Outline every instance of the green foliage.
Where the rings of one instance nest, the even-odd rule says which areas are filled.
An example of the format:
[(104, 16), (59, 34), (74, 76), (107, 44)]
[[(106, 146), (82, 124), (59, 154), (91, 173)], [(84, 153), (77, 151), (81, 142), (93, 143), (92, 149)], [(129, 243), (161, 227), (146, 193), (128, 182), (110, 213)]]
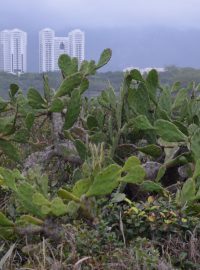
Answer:
[(80, 140), (79, 141), (78, 139), (74, 141), (74, 143), (78, 153), (79, 153), (80, 158), (84, 161), (87, 157), (87, 148), (84, 143)]
[(0, 148), (3, 152), (5, 154), (11, 159), (12, 159), (17, 162), (20, 162), (20, 157), (17, 149), (11, 142), (1, 139), (0, 140)]
[(7, 239), (11, 238), (14, 234), (14, 223), (10, 220), (1, 212), (0, 213), (0, 238)]
[(200, 150), (199, 152), (200, 148), (200, 129), (198, 128), (194, 133), (191, 139), (191, 149), (195, 159), (196, 159), (196, 160), (200, 158)]
[(159, 119), (155, 123), (155, 127), (158, 135), (164, 140), (170, 142), (182, 142), (187, 140), (187, 137), (172, 123), (168, 121)]
[(117, 180), (120, 175), (121, 169), (121, 167), (117, 165), (110, 165), (101, 172), (95, 177), (93, 182), (86, 194), (88, 197), (93, 196), (106, 195), (111, 193), (118, 185)]
[(127, 231), (130, 233), (129, 237), (133, 237), (133, 235), (137, 236), (139, 234), (144, 237), (150, 237), (150, 234), (153, 239), (159, 239), (165, 234), (173, 234), (177, 232), (177, 230), (186, 230), (190, 225), (190, 221), (188, 215), (183, 211), (179, 211), (173, 198), (167, 197), (163, 198), (161, 197), (157, 199), (153, 196), (149, 196), (145, 202), (140, 202), (136, 203), (126, 200), (129, 206), (124, 213), (124, 221), (127, 227)]
[(68, 105), (66, 116), (65, 118), (64, 129), (68, 129), (72, 127), (77, 120), (78, 117), (80, 113), (81, 107), (81, 97), (78, 89), (77, 89), (73, 91), (70, 101)]
[(123, 167), (122, 171), (128, 173), (119, 180), (127, 183), (138, 184), (142, 183), (145, 177), (145, 173), (146, 175), (144, 168), (140, 165), (140, 161), (135, 157), (130, 157), (125, 163), (124, 167)]
[(64, 109), (64, 105), (61, 99), (57, 98), (55, 98), (52, 102), (50, 107), (49, 110), (51, 112), (60, 112)]
[(133, 122), (133, 126), (137, 129), (142, 130), (153, 130), (154, 128), (149, 121), (145, 115), (140, 115), (136, 117), (135, 117)]
[(107, 64), (111, 58), (112, 54), (112, 53), (111, 49), (105, 49), (102, 53), (99, 60), (97, 64), (97, 68), (100, 68)]
[[(178, 82), (171, 87), (161, 86), (157, 71), (153, 70), (144, 75), (135, 69), (125, 73), (119, 94), (110, 83), (97, 98), (87, 99), (84, 94), (89, 86), (88, 76), (95, 75), (98, 69), (107, 64), (111, 57), (111, 49), (106, 49), (102, 53), (98, 62), (85, 60), (79, 65), (77, 59), (61, 54), (58, 64), (61, 70), (62, 80), (56, 91), (51, 88), (47, 75), (43, 75), (44, 85), (43, 93), (31, 87), (26, 96), (17, 84), (11, 84), (8, 94), (8, 100), (0, 99), (0, 145), (2, 164), (0, 171), (0, 191), (6, 199), (0, 212), (0, 238), (9, 239), (29, 234), (30, 228), (39, 236), (51, 238), (54, 233), (53, 242), (61, 238), (58, 234), (70, 222), (85, 220), (94, 226), (97, 234), (103, 230), (99, 241), (118, 240), (124, 246), (131, 246), (131, 240), (135, 241), (132, 251), (136, 257), (136, 262), (145, 269), (156, 269), (159, 259), (158, 250), (151, 246), (144, 250), (146, 239), (152, 239), (159, 242), (165, 235), (188, 231), (195, 227), (199, 216), (200, 184), (200, 133), (199, 86), (192, 83), (183, 89)], [(34, 155), (40, 160), (41, 153), (50, 157), (42, 168), (38, 167), (27, 171), (22, 165), (37, 162), (36, 158), (32, 160)], [(51, 172), (57, 177), (61, 170), (63, 172), (61, 181), (52, 179)], [(79, 249), (83, 244), (84, 237), (79, 235)], [(39, 141), (37, 135), (38, 131), (42, 132)], [(144, 238), (136, 239), (139, 233)], [(58, 123), (53, 122), (58, 115)], [(45, 169), (50, 176), (46, 176)], [(54, 165), (51, 169), (51, 161)], [(175, 187), (176, 191), (170, 191)], [(99, 248), (97, 243), (95, 250)]]
[(80, 198), (83, 194), (86, 194), (90, 187), (92, 183), (91, 179), (87, 178), (89, 179), (81, 179), (76, 182), (74, 186), (72, 192), (74, 196), (75, 194), (75, 196)]
[(65, 54), (64, 54), (60, 56), (58, 61), (58, 65), (64, 76), (67, 77), (77, 72), (77, 66), (76, 62), (67, 55)]
[(75, 73), (64, 79), (56, 93), (55, 97), (61, 97), (67, 95), (71, 95), (71, 94), (75, 88), (76, 88), (80, 85), (82, 78), (82, 77), (81, 73)]
[(162, 153), (162, 149), (161, 147), (156, 145), (151, 144), (143, 147), (138, 147), (137, 149), (142, 152), (155, 158), (160, 157)]
[[(177, 203), (181, 205), (183, 205), (188, 204), (189, 208), (190, 209), (195, 208), (196, 201), (197, 202), (200, 198), (200, 187), (198, 181), (198, 179), (200, 175), (200, 159), (196, 160), (195, 169), (192, 177), (187, 179), (185, 183), (183, 185), (182, 189), (177, 191), (176, 198)], [(198, 206), (198, 203), (197, 204)]]
[(11, 84), (10, 87), (9, 94), (10, 98), (14, 98), (16, 94), (19, 90), (19, 86), (16, 84)]
[(37, 90), (33, 88), (30, 88), (27, 95), (28, 101), (28, 102), (32, 108), (37, 109), (42, 109), (46, 108), (46, 102)]

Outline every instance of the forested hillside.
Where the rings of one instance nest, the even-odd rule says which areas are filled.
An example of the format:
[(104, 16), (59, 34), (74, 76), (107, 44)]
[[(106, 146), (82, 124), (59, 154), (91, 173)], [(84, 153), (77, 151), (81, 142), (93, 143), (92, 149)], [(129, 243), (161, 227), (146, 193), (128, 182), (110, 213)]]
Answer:
[[(17, 83), (25, 93), (28, 91), (29, 87), (33, 87), (37, 89), (42, 92), (43, 87), (43, 83), (42, 74), (32, 73), (22, 74), (19, 78), (18, 76), (6, 73), (0, 73), (0, 95), (5, 98), (7, 95), (10, 83)], [(167, 67), (165, 72), (160, 73), (160, 80), (162, 84), (172, 85), (176, 81), (180, 81), (184, 88), (189, 82), (193, 81), (200, 84), (200, 70), (192, 68), (180, 68), (173, 66), (169, 66), (171, 67)], [(123, 73), (119, 71), (120, 72), (114, 72), (98, 73), (94, 75), (89, 77), (90, 84), (86, 95), (90, 97), (96, 96), (109, 85), (110, 82), (115, 89), (118, 93), (123, 79)], [(49, 82), (52, 88), (58, 88), (62, 78), (59, 72), (57, 73), (48, 73)]]

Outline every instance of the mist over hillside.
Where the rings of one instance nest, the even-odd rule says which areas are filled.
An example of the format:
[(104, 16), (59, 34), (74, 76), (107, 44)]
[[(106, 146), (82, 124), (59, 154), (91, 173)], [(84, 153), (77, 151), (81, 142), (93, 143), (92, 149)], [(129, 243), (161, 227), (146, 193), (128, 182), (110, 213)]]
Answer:
[[(102, 71), (119, 71), (129, 66), (142, 67), (162, 67), (172, 65), (183, 67), (189, 67), (200, 68), (200, 52), (199, 48), (200, 44), (200, 29), (187, 29), (183, 30), (161, 26), (154, 27), (128, 28), (111, 28), (81, 29), (85, 31), (86, 37), (86, 59), (93, 59), (97, 60), (100, 54), (104, 48), (111, 48), (114, 53), (110, 62)], [(38, 72), (39, 61), (38, 50), (38, 31), (29, 29), (28, 31), (28, 72)], [(63, 29), (56, 29), (56, 35), (62, 36), (66, 36), (67, 34), (72, 28)]]

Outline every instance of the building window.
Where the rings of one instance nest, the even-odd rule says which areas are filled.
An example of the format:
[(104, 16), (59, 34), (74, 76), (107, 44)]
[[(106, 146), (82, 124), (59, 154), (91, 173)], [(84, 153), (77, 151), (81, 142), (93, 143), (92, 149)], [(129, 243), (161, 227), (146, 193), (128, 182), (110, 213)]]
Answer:
[(60, 45), (60, 50), (64, 50), (65, 48), (65, 46), (63, 42), (61, 42)]

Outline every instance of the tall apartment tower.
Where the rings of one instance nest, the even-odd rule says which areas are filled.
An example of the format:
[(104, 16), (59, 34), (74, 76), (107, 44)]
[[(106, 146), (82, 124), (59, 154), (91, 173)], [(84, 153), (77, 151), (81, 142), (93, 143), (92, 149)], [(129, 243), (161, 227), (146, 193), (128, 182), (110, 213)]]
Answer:
[(55, 37), (54, 40), (54, 69), (55, 71), (59, 71), (58, 62), (59, 56), (63, 54), (68, 54), (69, 56), (69, 38), (67, 37)]
[(0, 70), (6, 72), (11, 72), (11, 53), (10, 46), (11, 42), (10, 37), (10, 32), (9, 30), (5, 30), (0, 32)]
[(6, 72), (10, 72), (16, 74), (23, 73), (27, 71), (27, 33), (18, 29), (14, 29), (12, 30), (5, 30), (0, 32), (0, 70)]
[(77, 57), (79, 62), (79, 65), (85, 58), (85, 36), (84, 32), (79, 29), (74, 29), (76, 30), (71, 31), (68, 36), (69, 36), (69, 53), (71, 57)]
[(39, 32), (39, 70), (42, 74), (42, 72), (47, 72), (54, 71), (54, 42), (55, 34), (54, 30), (53, 30), (49, 28), (45, 28)]

